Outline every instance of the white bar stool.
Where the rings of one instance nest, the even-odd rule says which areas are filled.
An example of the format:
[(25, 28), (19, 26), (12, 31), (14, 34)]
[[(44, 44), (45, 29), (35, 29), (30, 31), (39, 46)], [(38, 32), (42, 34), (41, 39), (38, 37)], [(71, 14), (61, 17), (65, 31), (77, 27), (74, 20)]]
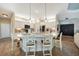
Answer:
[[(31, 36), (28, 36), (28, 39), (26, 43), (26, 55), (29, 56), (35, 56), (36, 50), (35, 37)], [(33, 54), (31, 55), (32, 54), (28, 55), (28, 53), (29, 53), (32, 51), (31, 48), (33, 49)], [(29, 52), (28, 52), (27, 48), (28, 50), (29, 48)]]
[[(53, 37), (49, 35), (47, 36), (46, 34), (43, 40), (43, 56), (49, 56), (47, 55), (52, 56), (52, 43)], [(47, 48), (49, 52), (50, 53), (46, 53), (46, 49), (44, 48)]]
[(55, 46), (60, 48), (61, 52), (62, 50), (62, 31), (59, 36), (59, 39), (55, 39)]

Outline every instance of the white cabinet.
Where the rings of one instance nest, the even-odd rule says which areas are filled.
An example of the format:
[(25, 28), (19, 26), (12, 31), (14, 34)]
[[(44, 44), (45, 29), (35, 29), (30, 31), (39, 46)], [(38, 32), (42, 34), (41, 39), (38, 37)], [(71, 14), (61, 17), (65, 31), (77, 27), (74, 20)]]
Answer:
[(1, 28), (1, 38), (11, 37), (10, 36), (10, 24), (5, 23), (1, 23), (0, 30)]
[(76, 33), (74, 36), (74, 41), (78, 48), (79, 48), (79, 33)]

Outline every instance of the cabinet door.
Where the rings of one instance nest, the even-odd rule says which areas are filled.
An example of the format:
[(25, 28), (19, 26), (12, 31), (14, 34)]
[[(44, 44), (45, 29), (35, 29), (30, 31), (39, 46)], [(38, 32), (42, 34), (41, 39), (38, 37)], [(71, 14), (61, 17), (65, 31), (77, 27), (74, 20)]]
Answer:
[(9, 37), (10, 37), (10, 24), (6, 24), (2, 23), (1, 26), (1, 36), (2, 38)]

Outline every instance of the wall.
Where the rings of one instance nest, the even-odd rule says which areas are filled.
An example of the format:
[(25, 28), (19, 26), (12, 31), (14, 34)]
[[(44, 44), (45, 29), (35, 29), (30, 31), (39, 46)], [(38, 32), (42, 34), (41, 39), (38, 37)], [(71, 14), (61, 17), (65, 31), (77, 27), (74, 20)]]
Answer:
[(24, 28), (24, 26), (26, 23), (27, 22), (16, 21), (15, 19), (15, 28), (20, 27), (20, 28)]
[(71, 10), (68, 11), (68, 10), (64, 11), (63, 11), (57, 15), (58, 18), (56, 19), (60, 20), (60, 24), (74, 24), (74, 33), (77, 31), (79, 31), (79, 10), (71, 11), (73, 10), (69, 11)]
[(63, 24), (74, 24), (74, 32), (75, 34), (78, 30), (79, 32), (79, 18), (71, 18), (73, 19), (65, 20), (61, 20), (60, 23)]
[(15, 28), (20, 27), (20, 28), (24, 28), (25, 25), (31, 25), (31, 28), (35, 26), (34, 25), (33, 23), (29, 24), (31, 23), (24, 21), (19, 21), (15, 20)]
[(24, 27), (24, 25), (27, 24), (31, 26), (32, 29), (33, 27), (36, 32), (39, 32), (41, 24), (42, 25), (46, 25), (46, 28), (50, 28), (53, 29), (54, 27), (56, 32), (57, 30), (57, 26), (56, 21), (52, 22), (41, 22), (31, 23), (19, 21), (16, 20), (15, 23), (15, 27), (25, 28)]

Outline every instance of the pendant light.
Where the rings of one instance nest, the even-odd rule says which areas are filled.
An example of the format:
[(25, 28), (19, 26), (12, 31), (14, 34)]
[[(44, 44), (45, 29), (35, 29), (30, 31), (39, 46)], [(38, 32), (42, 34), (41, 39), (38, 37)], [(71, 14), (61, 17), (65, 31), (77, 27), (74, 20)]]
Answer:
[(47, 20), (47, 6), (45, 2), (45, 20)]
[(30, 13), (29, 11), (30, 16), (29, 20), (31, 20), (31, 2), (29, 5)]
[(29, 3), (29, 18), (30, 16), (29, 20), (31, 24), (31, 3)]

